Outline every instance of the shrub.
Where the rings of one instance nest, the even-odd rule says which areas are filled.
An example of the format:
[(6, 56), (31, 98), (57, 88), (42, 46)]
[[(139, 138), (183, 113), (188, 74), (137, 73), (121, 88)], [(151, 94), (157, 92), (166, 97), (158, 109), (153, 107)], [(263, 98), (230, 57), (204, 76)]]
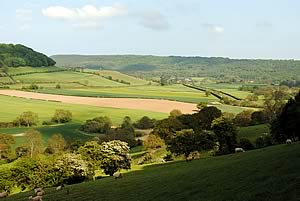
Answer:
[(173, 161), (174, 159), (172, 154), (170, 153), (167, 154), (167, 155), (162, 158), (166, 161)]
[(87, 122), (81, 126), (80, 130), (81, 130), (88, 133), (108, 133), (111, 129), (112, 123), (109, 117), (104, 116), (102, 117), (97, 117), (93, 119), (85, 121)]
[(265, 147), (270, 146), (274, 143), (272, 141), (272, 136), (269, 134), (265, 134), (257, 138), (255, 142), (256, 148), (261, 148)]
[(151, 153), (147, 152), (146, 152), (142, 158), (138, 161), (138, 164), (141, 165), (149, 163), (151, 163), (153, 158)]
[(134, 128), (135, 127), (139, 129), (149, 129), (154, 127), (156, 123), (156, 120), (154, 119), (150, 119), (149, 117), (145, 116), (143, 117), (134, 124)]
[(245, 150), (251, 150), (255, 148), (254, 146), (249, 139), (245, 138), (241, 138), (239, 143), (239, 147), (243, 148)]
[(53, 125), (55, 123), (52, 121), (44, 121), (43, 120), (42, 125)]
[(28, 88), (28, 89), (33, 90), (38, 90), (39, 88), (39, 86), (35, 84), (31, 84)]
[(246, 111), (244, 111), (236, 115), (235, 119), (234, 120), (234, 121), (236, 125), (241, 127), (245, 127), (250, 125), (252, 120), (251, 117), (251, 116), (253, 112), (254, 111), (248, 110)]
[(139, 131), (135, 131), (135, 137), (141, 137), (145, 134), (143, 132)]
[(153, 150), (165, 147), (165, 143), (164, 142), (159, 136), (152, 134), (150, 134), (146, 140), (144, 142), (144, 146), (148, 149), (155, 149)]
[(72, 113), (70, 111), (66, 110), (56, 110), (54, 116), (52, 117), (52, 121), (56, 123), (66, 123), (71, 121), (72, 119)]

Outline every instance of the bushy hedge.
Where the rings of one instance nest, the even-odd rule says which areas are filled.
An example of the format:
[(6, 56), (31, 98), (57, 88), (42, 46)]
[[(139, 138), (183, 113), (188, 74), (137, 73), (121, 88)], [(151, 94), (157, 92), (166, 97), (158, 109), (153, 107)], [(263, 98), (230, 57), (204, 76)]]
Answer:
[(89, 170), (87, 162), (81, 159), (81, 155), (71, 154), (65, 154), (58, 157), (36, 158), (21, 158), (14, 164), (12, 168), (6, 169), (0, 171), (0, 191), (10, 191), (15, 188), (26, 190), (30, 190), (38, 186), (41, 187), (47, 187), (56, 186), (65, 183), (69, 184), (78, 183), (92, 177), (93, 173)]

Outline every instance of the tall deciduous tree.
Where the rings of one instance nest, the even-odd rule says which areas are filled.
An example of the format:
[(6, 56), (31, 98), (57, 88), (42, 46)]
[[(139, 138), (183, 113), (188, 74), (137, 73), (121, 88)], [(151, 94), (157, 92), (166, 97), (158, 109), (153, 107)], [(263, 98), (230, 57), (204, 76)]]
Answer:
[(25, 126), (30, 127), (37, 124), (38, 122), (38, 116), (37, 114), (30, 111), (22, 113), (15, 121), (15, 125), (16, 124), (20, 126)]
[(129, 155), (129, 147), (126, 142), (124, 142), (117, 140), (112, 140), (114, 141), (106, 142), (102, 143), (101, 146), (102, 156), (101, 169), (103, 169), (104, 173), (109, 175), (112, 176), (113, 174), (121, 169), (130, 169), (131, 167), (131, 159)]
[(52, 116), (52, 121), (58, 123), (63, 123), (70, 122), (72, 119), (72, 113), (70, 111), (66, 110), (63, 110), (59, 109), (61, 110), (56, 110), (53, 117)]
[(233, 122), (230, 120), (223, 118), (217, 118), (219, 119), (215, 119), (212, 124), (212, 129), (216, 135), (217, 136), (217, 140), (219, 144), (218, 154), (226, 154), (234, 152), (235, 145), (237, 144), (237, 130)]
[(276, 141), (280, 143), (284, 143), (287, 138), (289, 138), (295, 140), (300, 138), (299, 126), (300, 124), (300, 91), (295, 97), (290, 99), (287, 104), (283, 107), (282, 111), (278, 117), (272, 122), (271, 127), (271, 132), (273, 137)]
[(210, 131), (207, 131), (195, 132), (191, 129), (187, 129), (176, 132), (175, 136), (168, 142), (168, 149), (173, 153), (177, 155), (183, 155), (187, 158), (189, 156), (191, 152), (198, 151), (200, 151), (212, 149), (215, 144), (216, 140), (214, 133)]
[(66, 142), (62, 135), (60, 134), (55, 134), (51, 136), (48, 140), (48, 147), (52, 153), (56, 153), (60, 152), (64, 150), (66, 146)]
[(15, 139), (12, 135), (0, 134), (0, 161), (3, 157), (7, 158), (9, 153), (10, 153), (11, 149), (11, 145), (14, 144), (15, 144)]
[(42, 135), (39, 131), (35, 130), (28, 130), (25, 134), (25, 144), (29, 149), (29, 153), (31, 158), (36, 155), (43, 152), (44, 146), (44, 141)]

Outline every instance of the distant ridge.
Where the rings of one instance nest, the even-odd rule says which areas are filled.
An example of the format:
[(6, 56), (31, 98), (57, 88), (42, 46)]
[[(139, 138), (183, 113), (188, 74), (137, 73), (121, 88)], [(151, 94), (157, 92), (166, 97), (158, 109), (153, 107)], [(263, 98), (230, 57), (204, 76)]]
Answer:
[(296, 80), (300, 79), (300, 60), (284, 60), (262, 59), (233, 59), (221, 57), (193, 57), (171, 56), (134, 55), (54, 55), (50, 57), (56, 61), (58, 66), (73, 67), (83, 67), (100, 70), (102, 69), (122, 71), (131, 74), (136, 74), (148, 77), (172, 76), (195, 77), (212, 77), (221, 80), (231, 81), (254, 80), (260, 82), (268, 81), (269, 82), (287, 80)]

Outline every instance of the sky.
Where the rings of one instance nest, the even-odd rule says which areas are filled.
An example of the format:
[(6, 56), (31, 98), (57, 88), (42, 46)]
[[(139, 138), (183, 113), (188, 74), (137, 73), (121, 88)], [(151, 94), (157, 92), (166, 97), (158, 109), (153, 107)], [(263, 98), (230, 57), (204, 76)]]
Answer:
[(300, 0), (294, 0), (118, 0), (63, 0), (0, 0), (0, 43), (19, 43), (23, 44), (48, 55), (61, 54), (91, 54), (96, 55), (125, 54), (197, 56), (241, 58), (276, 59), (300, 59)]

